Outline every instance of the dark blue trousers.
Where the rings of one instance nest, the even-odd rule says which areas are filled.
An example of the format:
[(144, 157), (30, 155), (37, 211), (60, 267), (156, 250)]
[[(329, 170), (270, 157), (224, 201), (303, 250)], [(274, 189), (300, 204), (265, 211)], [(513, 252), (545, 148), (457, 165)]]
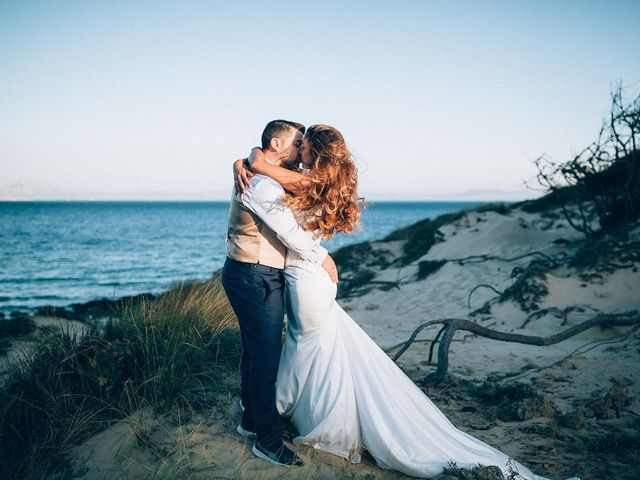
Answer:
[(239, 322), (243, 349), (240, 368), (242, 377), (241, 398), (245, 409), (242, 420), (243, 427), (256, 432), (259, 443), (275, 452), (282, 444), (282, 423), (275, 404), (275, 387), (282, 345), (284, 279), (282, 270), (262, 265), (243, 263), (227, 258), (221, 274), (222, 285)]

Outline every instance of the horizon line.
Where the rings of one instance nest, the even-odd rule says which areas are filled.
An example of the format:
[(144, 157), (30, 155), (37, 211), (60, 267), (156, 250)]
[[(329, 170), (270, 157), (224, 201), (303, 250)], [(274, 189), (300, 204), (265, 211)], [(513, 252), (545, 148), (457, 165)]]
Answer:
[[(229, 203), (229, 200), (221, 199), (177, 199), (173, 198), (161, 199), (120, 198), (108, 199), (77, 199), (51, 198), (35, 199), (13, 198), (0, 198), (0, 203), (30, 203), (47, 202), (70, 203), (115, 203), (119, 202), (140, 203)], [(365, 203), (374, 201), (379, 202), (506, 202), (513, 203), (533, 199), (537, 197), (515, 199), (501, 198), (440, 198), (389, 198), (380, 197), (376, 198), (364, 198)]]

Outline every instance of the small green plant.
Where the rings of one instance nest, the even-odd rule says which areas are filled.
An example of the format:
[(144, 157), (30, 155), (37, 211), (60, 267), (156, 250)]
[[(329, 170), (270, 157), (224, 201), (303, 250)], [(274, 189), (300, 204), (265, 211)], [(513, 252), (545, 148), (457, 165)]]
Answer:
[(450, 461), (438, 479), (447, 480), (516, 480), (521, 478), (518, 473), (513, 467), (510, 458), (507, 463), (507, 474), (506, 478), (498, 466), (487, 466), (479, 465), (475, 466), (471, 469), (463, 469), (457, 466), (456, 462)]
[(418, 263), (418, 268), (417, 279), (424, 279), (428, 276), (437, 271), (448, 261), (445, 260), (423, 260)]

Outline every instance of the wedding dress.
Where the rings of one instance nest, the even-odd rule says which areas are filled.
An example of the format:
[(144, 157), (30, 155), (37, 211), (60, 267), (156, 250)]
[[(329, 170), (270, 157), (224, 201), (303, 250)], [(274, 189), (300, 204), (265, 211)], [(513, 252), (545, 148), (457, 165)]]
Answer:
[(292, 442), (297, 445), (305, 444), (358, 463), (360, 449), (365, 448), (382, 468), (392, 469), (417, 477), (427, 478), (439, 475), (451, 460), (461, 468), (472, 468), (478, 464), (498, 466), (506, 476), (512, 469), (520, 474), (516, 478), (530, 480), (546, 480), (491, 446), (457, 429), (420, 389), (415, 385), (335, 301), (336, 287), (325, 270), (308, 262), (289, 249), (285, 271), (288, 320), (285, 343), (282, 351), (277, 381), (276, 400), (280, 414), (289, 418), (300, 434)]

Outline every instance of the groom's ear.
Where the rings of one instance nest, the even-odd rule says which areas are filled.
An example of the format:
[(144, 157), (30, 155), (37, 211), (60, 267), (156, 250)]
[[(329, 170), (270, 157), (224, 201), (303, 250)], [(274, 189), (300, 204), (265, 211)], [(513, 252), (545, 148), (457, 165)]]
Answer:
[(281, 144), (281, 143), (280, 139), (276, 137), (272, 137), (270, 141), (270, 145), (273, 150), (278, 151), (279, 151)]

